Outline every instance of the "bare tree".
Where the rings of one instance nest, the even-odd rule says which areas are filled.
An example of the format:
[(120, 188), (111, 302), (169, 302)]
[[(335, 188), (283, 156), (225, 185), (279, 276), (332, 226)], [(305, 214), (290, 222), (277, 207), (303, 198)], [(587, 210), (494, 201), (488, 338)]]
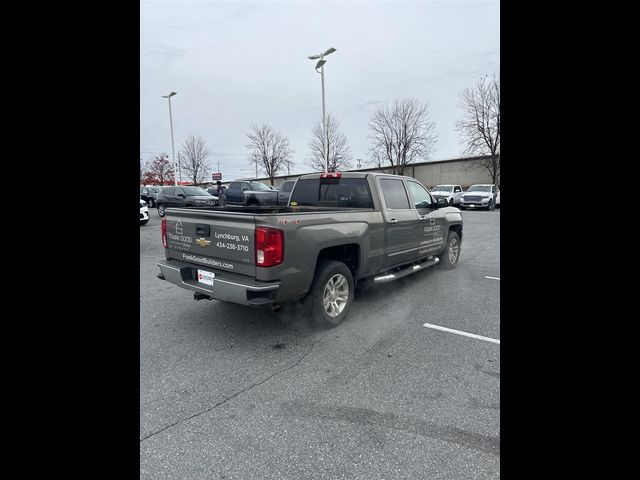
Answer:
[(312, 138), (309, 143), (309, 147), (311, 151), (308, 163), (313, 169), (320, 171), (324, 171), (325, 167), (325, 158), (328, 150), (328, 171), (333, 172), (342, 169), (346, 169), (351, 167), (351, 154), (346, 137), (339, 130), (340, 124), (336, 119), (329, 115), (327, 117), (327, 132), (328, 142), (325, 142), (325, 138), (322, 118), (315, 124), (312, 130)]
[(406, 166), (419, 160), (424, 161), (429, 160), (438, 137), (434, 134), (435, 122), (431, 121), (428, 109), (428, 104), (422, 104), (417, 99), (407, 98), (397, 100), (391, 105), (380, 107), (373, 115), (369, 123), (372, 142), (370, 153), (372, 161), (380, 167), (389, 164), (394, 174), (403, 175)]
[(203, 138), (190, 135), (184, 142), (180, 148), (179, 152), (181, 157), (180, 163), (181, 167), (185, 174), (194, 185), (205, 181), (211, 171), (211, 169), (206, 160), (209, 155), (209, 153)]
[(289, 139), (274, 131), (270, 125), (264, 124), (253, 126), (250, 133), (246, 135), (250, 141), (247, 145), (250, 155), (250, 162), (256, 166), (256, 170), (261, 169), (270, 179), (271, 185), (274, 185), (274, 178), (278, 172), (286, 168), (291, 162), (293, 151), (290, 146)]
[(174, 182), (174, 175), (173, 166), (168, 159), (168, 154), (162, 153), (146, 163), (146, 169), (143, 180), (146, 185), (165, 185), (166, 182), (170, 184)]
[(465, 146), (464, 155), (491, 155), (480, 161), (479, 166), (487, 169), (492, 179), (492, 183), (497, 184), (500, 176), (500, 80), (494, 76), (492, 79), (482, 78), (471, 88), (465, 89), (461, 94), (459, 104), (463, 111), (463, 118), (456, 122), (456, 129), (462, 137), (462, 142)]

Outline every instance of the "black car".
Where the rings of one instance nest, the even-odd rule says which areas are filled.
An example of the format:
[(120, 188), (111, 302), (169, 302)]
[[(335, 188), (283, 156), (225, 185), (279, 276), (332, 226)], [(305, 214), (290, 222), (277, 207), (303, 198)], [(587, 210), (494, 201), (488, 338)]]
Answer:
[(205, 190), (201, 188), (192, 186), (178, 186), (174, 187), (164, 187), (156, 198), (156, 203), (158, 210), (159, 217), (164, 217), (166, 208), (179, 207), (214, 206), (218, 204), (218, 198), (210, 194)]
[(156, 198), (160, 191), (160, 187), (154, 186), (145, 186), (140, 188), (140, 197), (146, 202), (149, 207), (154, 207), (156, 203)]

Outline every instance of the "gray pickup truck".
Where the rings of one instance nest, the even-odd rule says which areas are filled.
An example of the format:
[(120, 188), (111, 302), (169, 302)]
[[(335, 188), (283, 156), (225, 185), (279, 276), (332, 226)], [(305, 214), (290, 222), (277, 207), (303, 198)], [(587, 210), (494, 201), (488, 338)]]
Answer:
[(422, 184), (410, 177), (373, 173), (348, 172), (302, 175), (295, 184), (287, 207), (235, 207), (168, 208), (162, 222), (162, 239), (165, 250), (165, 260), (159, 262), (159, 278), (193, 292), (196, 300), (213, 299), (251, 306), (271, 305), (276, 312), (285, 301), (301, 301), (312, 318), (325, 327), (336, 326), (345, 319), (353, 302), (355, 288), (359, 281), (380, 285), (438, 264), (445, 269), (455, 268), (460, 256), (463, 224), (460, 210), (447, 205), (445, 200), (436, 201)]

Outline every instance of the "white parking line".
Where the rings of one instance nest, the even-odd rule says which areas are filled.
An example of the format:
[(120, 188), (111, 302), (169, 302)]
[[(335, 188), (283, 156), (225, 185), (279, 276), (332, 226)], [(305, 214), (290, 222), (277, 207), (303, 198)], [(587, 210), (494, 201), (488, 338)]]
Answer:
[(496, 277), (489, 276), (485, 276), (485, 278), (489, 279), (500, 280), (500, 278)]
[(500, 344), (500, 340), (469, 333), (440, 326), (427, 323), (423, 325), (425, 327), (443, 331), (460, 335), (493, 343)]

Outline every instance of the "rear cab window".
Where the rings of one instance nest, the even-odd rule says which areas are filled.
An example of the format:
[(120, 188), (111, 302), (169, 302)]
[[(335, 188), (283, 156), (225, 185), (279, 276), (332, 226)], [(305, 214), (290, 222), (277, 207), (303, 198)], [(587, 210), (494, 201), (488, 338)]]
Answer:
[(290, 201), (290, 206), (306, 206), (352, 208), (374, 208), (373, 200), (369, 187), (368, 182), (366, 178), (351, 178), (327, 179), (322, 181), (318, 178), (310, 178), (298, 180), (292, 193)]

